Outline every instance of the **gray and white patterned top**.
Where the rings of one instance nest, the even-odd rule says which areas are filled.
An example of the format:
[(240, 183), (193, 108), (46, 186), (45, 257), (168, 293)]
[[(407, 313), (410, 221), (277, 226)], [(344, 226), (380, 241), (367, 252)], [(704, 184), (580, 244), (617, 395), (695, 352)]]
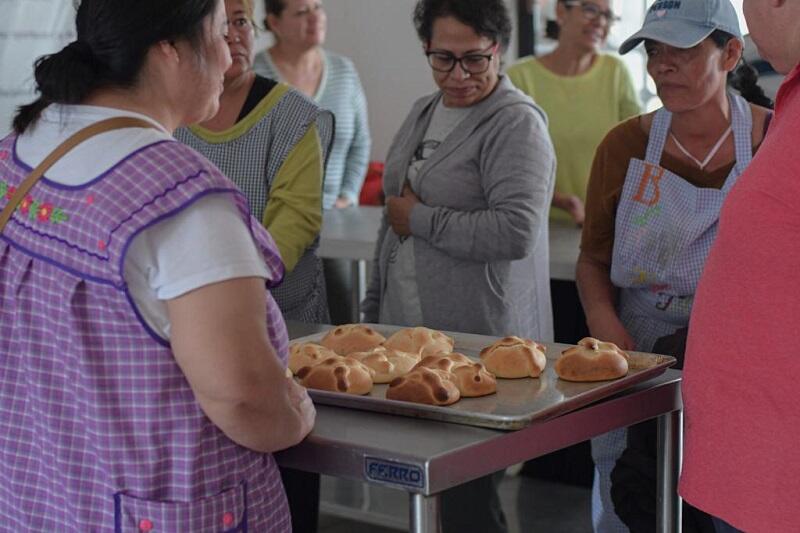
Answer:
[[(280, 98), (253, 126), (235, 138), (220, 142), (204, 138), (201, 134), (188, 128), (180, 128), (175, 133), (176, 138), (204, 155), (222, 170), (244, 193), (254, 216), (262, 221), (274, 180), (287, 157), (312, 126), (316, 125), (322, 150), (323, 162), (328, 155), (334, 128), (332, 114), (322, 110), (296, 90), (289, 89)], [(283, 283), (271, 291), (286, 318), (311, 323), (327, 323), (328, 317), (322, 262), (316, 255), (318, 237), (306, 250), (291, 272), (287, 273)]]

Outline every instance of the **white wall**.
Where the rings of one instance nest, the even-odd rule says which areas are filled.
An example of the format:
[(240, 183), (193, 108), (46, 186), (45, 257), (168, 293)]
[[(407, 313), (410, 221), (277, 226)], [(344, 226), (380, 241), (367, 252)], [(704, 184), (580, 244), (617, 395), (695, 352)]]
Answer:
[(0, 137), (4, 137), (9, 128), (16, 107), (34, 100), (33, 63), (37, 57), (59, 50), (67, 43), (74, 39), (74, 24), (75, 12), (71, 0), (1, 0), (2, 13), (0, 17)]
[[(326, 0), (325, 5), (329, 16), (328, 48), (352, 58), (360, 72), (370, 107), (370, 122), (373, 138), (372, 158), (383, 160), (393, 135), (416, 98), (434, 89), (431, 77), (411, 22), (411, 13), (416, 0)], [(37, 57), (54, 51), (73, 39), (74, 10), (71, 0), (0, 0), (3, 10), (0, 28), (0, 137), (7, 131), (15, 106), (33, 99), (32, 63)], [(645, 7), (653, 0), (614, 0), (615, 9), (623, 15), (623, 20), (613, 33), (609, 45), (614, 46), (640, 26)], [(646, 81), (642, 58), (637, 54), (629, 54), (626, 59), (640, 88), (644, 89)], [(516, 34), (506, 60), (510, 64), (516, 57)], [(263, 0), (254, 0), (257, 10), (257, 20), (263, 20)], [(512, 20), (516, 21), (515, 0), (506, 0)], [(268, 35), (262, 35), (259, 42), (264, 46), (270, 41)], [(742, 0), (733, 0), (738, 10)], [(547, 0), (539, 0), (548, 10)]]
[[(326, 0), (325, 5), (330, 21), (326, 47), (353, 59), (360, 74), (367, 96), (370, 112), (370, 123), (373, 140), (372, 159), (383, 160), (393, 136), (416, 99), (434, 90), (433, 80), (411, 21), (411, 16), (416, 0)], [(15, 107), (33, 99), (32, 63), (37, 57), (57, 50), (74, 38), (74, 12), (72, 0), (0, 0), (4, 10), (0, 25), (0, 137), (7, 131)], [(511, 63), (516, 56), (516, 35), (513, 35), (511, 48), (506, 59)], [(263, 0), (255, 0), (257, 21), (263, 20)], [(515, 0), (506, 0), (512, 20), (516, 21)], [(262, 47), (269, 43), (269, 35), (262, 35), (259, 40)]]
[[(416, 99), (435, 90), (431, 74), (411, 20), (412, 12), (417, 0), (328, 0), (324, 3), (328, 17), (328, 30), (326, 48), (349, 57), (353, 60), (359, 72), (368, 100), (370, 125), (373, 142), (372, 160), (384, 160), (391, 140)], [(515, 0), (506, 0), (512, 20), (516, 19)], [(514, 35), (508, 59), (513, 61), (516, 56), (516, 35)], [(257, 20), (263, 20), (263, 1), (257, 0)], [(261, 42), (265, 44), (269, 42), (268, 37), (262, 37)]]
[(411, 21), (414, 0), (329, 0), (326, 4), (329, 22), (326, 48), (352, 58), (359, 72), (368, 100), (371, 135), (373, 141), (372, 160), (384, 160), (392, 137), (403, 121), (415, 100), (435, 89), (429, 68)]

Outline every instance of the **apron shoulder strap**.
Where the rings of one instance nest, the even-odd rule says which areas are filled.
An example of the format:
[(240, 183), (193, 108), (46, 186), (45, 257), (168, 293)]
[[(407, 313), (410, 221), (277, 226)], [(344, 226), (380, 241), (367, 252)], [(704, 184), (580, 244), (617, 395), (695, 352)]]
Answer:
[(660, 165), (662, 155), (666, 142), (673, 114), (663, 107), (656, 112), (650, 129), (646, 157), (646, 162), (656, 166)]
[(745, 170), (750, 163), (753, 155), (752, 136), (753, 121), (751, 105), (742, 97), (735, 94), (730, 94), (729, 100), (731, 108), (731, 121), (734, 140), (736, 163), (736, 167), (739, 175)]
[(51, 152), (20, 184), (0, 214), (0, 232), (1, 234), (15, 210), (31, 189), (52, 166), (77, 145), (95, 136), (112, 130), (128, 128), (151, 128), (156, 129), (155, 125), (145, 120), (133, 117), (117, 117), (97, 122), (80, 130), (68, 138)]

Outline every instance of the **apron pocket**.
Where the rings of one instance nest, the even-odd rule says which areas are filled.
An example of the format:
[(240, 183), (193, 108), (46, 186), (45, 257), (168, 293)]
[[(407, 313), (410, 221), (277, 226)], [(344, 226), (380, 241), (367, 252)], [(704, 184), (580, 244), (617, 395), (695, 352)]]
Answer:
[(115, 533), (177, 533), (186, 532), (209, 533), (238, 533), (247, 531), (247, 488), (244, 482), (238, 486), (224, 491), (218, 495), (191, 502), (174, 502), (146, 500), (120, 493), (114, 494), (115, 510)]

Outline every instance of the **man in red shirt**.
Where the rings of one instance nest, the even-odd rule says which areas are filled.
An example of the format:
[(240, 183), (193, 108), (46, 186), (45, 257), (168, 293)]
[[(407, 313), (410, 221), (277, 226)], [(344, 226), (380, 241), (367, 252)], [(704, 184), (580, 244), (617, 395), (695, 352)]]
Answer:
[(800, 529), (800, 286), (800, 211), (795, 204), (800, 194), (800, 0), (744, 0), (744, 9), (751, 34), (760, 51), (778, 72), (789, 73), (777, 96), (775, 114), (768, 133), (756, 156), (727, 198), (721, 214), (718, 237), (707, 262), (697, 292), (689, 330), (683, 388), (686, 413), (684, 466), (679, 491), (688, 502), (716, 517), (717, 531), (780, 532)]

